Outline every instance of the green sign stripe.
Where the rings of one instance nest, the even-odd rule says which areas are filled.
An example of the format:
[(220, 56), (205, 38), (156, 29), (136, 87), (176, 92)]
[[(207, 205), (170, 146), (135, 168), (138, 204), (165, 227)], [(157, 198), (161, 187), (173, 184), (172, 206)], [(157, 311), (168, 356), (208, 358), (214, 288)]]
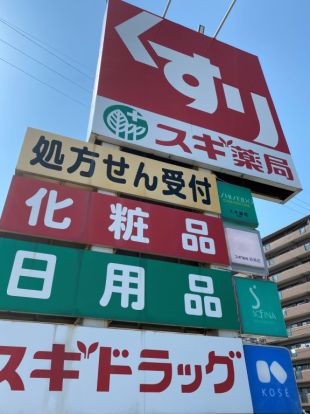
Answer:
[[(0, 309), (5, 310), (24, 312), (98, 318), (159, 324), (219, 329), (239, 330), (231, 273), (222, 271), (141, 258), (96, 252), (0, 238), (2, 272), (2, 282), (0, 286)], [(36, 266), (32, 266), (33, 262), (37, 262)]]

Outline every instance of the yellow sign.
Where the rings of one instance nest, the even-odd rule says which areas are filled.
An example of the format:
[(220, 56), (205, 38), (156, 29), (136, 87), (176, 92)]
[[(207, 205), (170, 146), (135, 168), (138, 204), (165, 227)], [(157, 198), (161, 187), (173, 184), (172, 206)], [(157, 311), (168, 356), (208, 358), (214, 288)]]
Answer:
[(201, 172), (167, 163), (161, 162), (94, 144), (72, 139), (43, 131), (29, 128), (26, 135), (16, 169), (17, 171), (84, 185), (131, 195), (209, 212), (220, 213), (220, 208), (215, 175)]

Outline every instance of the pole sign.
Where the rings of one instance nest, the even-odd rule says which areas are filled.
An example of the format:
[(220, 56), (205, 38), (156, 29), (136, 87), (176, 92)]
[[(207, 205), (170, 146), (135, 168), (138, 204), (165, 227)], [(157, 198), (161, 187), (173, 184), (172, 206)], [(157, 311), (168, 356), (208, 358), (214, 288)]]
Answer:
[(164, 414), (168, 413), (175, 414), (236, 414), (252, 414), (253, 412), (241, 339), (220, 338), (208, 336), (114, 329), (104, 329), (36, 323), (6, 322), (1, 321), (0, 326), (0, 354), (5, 356), (6, 366), (1, 372), (0, 397), (7, 407), (1, 412), (8, 414), (58, 414), (62, 412), (69, 414), (92, 414), (98, 412), (105, 414)]
[(55, 183), (46, 182), (26, 177), (15, 176), (12, 181), (0, 222), (0, 231), (10, 232), (86, 244), (97, 245), (121, 249), (173, 257), (203, 262), (222, 264), (227, 266), (229, 262), (222, 219), (216, 217), (178, 210), (147, 203), (69, 187)]
[(229, 272), (154, 260), (61, 247), (2, 238), (0, 242), (1, 252), (2, 281), (0, 289), (0, 309), (10, 311), (97, 318), (167, 325), (190, 326), (217, 329), (239, 330), (231, 273)]
[(114, 149), (104, 147), (64, 137), (43, 131), (28, 128), (16, 169), (18, 172), (34, 174), (58, 180), (127, 194), (204, 211), (220, 213), (219, 203), (215, 175), (173, 165), (134, 155)]
[(287, 332), (284, 320), (276, 283), (261, 280), (236, 277), (235, 282), (238, 300), (239, 310), (239, 315), (241, 320), (242, 330), (243, 333), (250, 334), (287, 337)]
[(263, 249), (261, 238), (259, 232), (256, 230), (243, 227), (228, 223), (224, 223), (224, 227), (228, 252), (230, 261), (230, 265), (233, 272), (238, 272), (263, 276), (268, 276), (268, 269)]
[(254, 204), (251, 191), (247, 188), (234, 185), (225, 182), (219, 181), (217, 183), (220, 202), (221, 210), (221, 215), (223, 220), (230, 221), (234, 222), (238, 224), (248, 226), (254, 228), (258, 227), (258, 222), (257, 218)]
[[(285, 199), (300, 190), (300, 185), (283, 132), (270, 95), (258, 58), (251, 54), (152, 14), (119, 0), (108, 2), (101, 65), (92, 129), (95, 134), (102, 135), (123, 146), (134, 146), (145, 151), (176, 159), (230, 175), (244, 177), (252, 189), (273, 199)], [(279, 189), (272, 191), (271, 186)]]
[(298, 414), (302, 413), (299, 395), (297, 387), (291, 359), (288, 349), (279, 347), (245, 345), (244, 348), (248, 375), (252, 398), (254, 414)]

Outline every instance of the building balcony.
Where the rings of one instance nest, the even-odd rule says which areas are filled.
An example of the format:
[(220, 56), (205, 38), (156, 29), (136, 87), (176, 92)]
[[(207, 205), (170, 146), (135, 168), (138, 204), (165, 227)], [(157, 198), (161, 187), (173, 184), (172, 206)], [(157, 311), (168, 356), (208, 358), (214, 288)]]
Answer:
[(310, 348), (299, 348), (292, 351), (291, 352), (291, 357), (294, 365), (295, 364), (299, 364), (300, 362), (309, 361), (310, 361)]
[(279, 292), (279, 296), (282, 304), (282, 307), (284, 302), (292, 301), (292, 300), (304, 297), (309, 297), (310, 293), (310, 281), (304, 283), (302, 283), (283, 290)]
[(295, 328), (287, 328), (287, 331), (288, 337), (278, 338), (280, 337), (268, 337), (266, 338), (266, 342), (273, 345), (278, 344), (282, 346), (289, 345), (298, 344), (302, 342), (309, 342), (310, 340), (310, 324), (307, 325), (294, 327)]
[(294, 339), (304, 339), (309, 338), (310, 340), (310, 324), (307, 325), (294, 327), (295, 328), (287, 328), (288, 337)]
[(300, 227), (300, 229), (294, 231), (278, 239), (264, 245), (264, 250), (266, 257), (272, 256), (283, 249), (288, 248), (297, 244), (302, 241), (310, 238), (310, 224)]
[(302, 370), (297, 370), (295, 374), (296, 376), (296, 380), (298, 385), (303, 385), (306, 383), (310, 383), (310, 369), (306, 369)]
[(291, 282), (307, 274), (310, 274), (310, 262), (307, 262), (300, 265), (294, 267), (277, 274), (274, 274), (271, 278), (273, 281), (277, 283), (278, 287), (282, 287), (281, 286)]
[(310, 408), (310, 393), (308, 393), (305, 398), (302, 398), (302, 408), (306, 410), (309, 410)]
[(272, 258), (267, 261), (269, 270), (270, 274), (271, 273), (275, 272), (276, 270), (284, 267), (290, 265), (299, 260), (303, 260), (309, 258), (310, 258), (310, 243), (307, 244), (303, 245), (302, 245), (278, 256)]
[(310, 301), (309, 303), (305, 303), (296, 305), (283, 310), (283, 315), (286, 321), (294, 319), (305, 319), (305, 317), (309, 315), (310, 317)]

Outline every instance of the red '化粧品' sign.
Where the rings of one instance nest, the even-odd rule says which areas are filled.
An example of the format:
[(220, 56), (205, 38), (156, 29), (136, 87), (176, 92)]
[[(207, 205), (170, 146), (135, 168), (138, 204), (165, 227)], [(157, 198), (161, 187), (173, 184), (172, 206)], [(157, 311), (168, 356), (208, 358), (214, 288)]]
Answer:
[(6, 202), (0, 222), (0, 230), (17, 233), (87, 244), (98, 245), (165, 256), (225, 265), (229, 264), (223, 224), (221, 218), (161, 206), (69, 187), (54, 183), (23, 177), (15, 176), (12, 181)]

